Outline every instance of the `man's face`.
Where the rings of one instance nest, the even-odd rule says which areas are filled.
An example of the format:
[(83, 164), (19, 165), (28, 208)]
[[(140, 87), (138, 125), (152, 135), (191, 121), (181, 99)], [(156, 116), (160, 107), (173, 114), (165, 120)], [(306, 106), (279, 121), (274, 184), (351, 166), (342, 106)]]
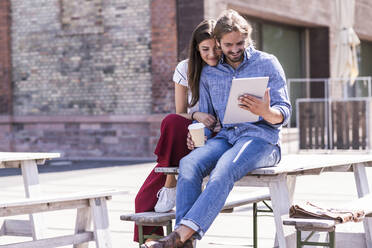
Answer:
[(219, 46), (220, 46), (223, 53), (228, 61), (227, 62), (235, 63), (240, 62), (243, 60), (243, 56), (245, 47), (245, 39), (246, 39), (245, 35), (237, 31), (233, 31), (222, 36), (221, 41), (220, 39)]

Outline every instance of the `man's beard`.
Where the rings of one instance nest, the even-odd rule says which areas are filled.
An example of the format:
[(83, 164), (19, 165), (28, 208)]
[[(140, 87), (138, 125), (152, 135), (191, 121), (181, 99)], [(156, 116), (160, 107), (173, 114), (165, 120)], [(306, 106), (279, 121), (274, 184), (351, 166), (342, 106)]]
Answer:
[(243, 51), (242, 50), (238, 52), (239, 56), (235, 57), (233, 57), (231, 53), (228, 53), (229, 56), (227, 56), (230, 61), (236, 63), (234, 62), (238, 62), (242, 60), (243, 55)]

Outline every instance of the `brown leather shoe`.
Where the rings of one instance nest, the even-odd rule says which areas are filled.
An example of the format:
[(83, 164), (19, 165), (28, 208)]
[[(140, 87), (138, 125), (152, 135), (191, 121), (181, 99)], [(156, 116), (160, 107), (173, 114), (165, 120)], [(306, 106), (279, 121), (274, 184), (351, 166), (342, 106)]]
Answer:
[(184, 244), (181, 242), (179, 234), (176, 232), (174, 231), (165, 237), (158, 240), (159, 242), (164, 244), (163, 248), (174, 248), (183, 247)]
[(184, 244), (181, 242), (179, 234), (176, 232), (171, 232), (170, 234), (165, 237), (162, 238), (157, 241), (152, 241), (148, 243), (141, 245), (141, 248), (173, 248), (184, 247)]
[(185, 248), (194, 248), (193, 243), (193, 239), (190, 239), (186, 241), (182, 247)]

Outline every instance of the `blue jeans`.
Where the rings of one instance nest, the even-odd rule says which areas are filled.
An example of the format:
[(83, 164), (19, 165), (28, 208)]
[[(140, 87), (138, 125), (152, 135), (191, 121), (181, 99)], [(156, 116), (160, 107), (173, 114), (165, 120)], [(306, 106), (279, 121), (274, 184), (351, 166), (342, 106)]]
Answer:
[[(280, 158), (280, 150), (277, 145), (273, 145), (260, 138), (252, 137), (243, 137), (237, 140), (235, 144), (229, 144), (225, 138), (216, 137), (207, 141), (205, 145), (192, 151), (189, 155), (185, 156), (180, 162), (177, 186), (176, 213), (176, 227), (182, 224), (189, 227), (195, 231), (196, 238), (201, 239), (223, 207), (228, 196), (234, 185), (234, 183), (251, 171), (258, 168), (273, 166), (279, 162)], [(201, 190), (203, 178), (210, 174), (209, 180), (203, 192)]]

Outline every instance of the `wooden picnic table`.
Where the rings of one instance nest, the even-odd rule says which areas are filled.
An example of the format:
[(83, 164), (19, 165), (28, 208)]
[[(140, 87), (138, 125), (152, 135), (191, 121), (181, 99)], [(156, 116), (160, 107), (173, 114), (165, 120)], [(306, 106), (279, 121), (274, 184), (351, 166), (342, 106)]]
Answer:
[[(38, 170), (37, 165), (40, 164), (40, 165), (45, 164), (46, 160), (60, 157), (60, 153), (33, 153), (11, 152), (0, 152), (0, 169), (5, 168), (20, 168), (22, 172), (23, 182), (24, 182), (25, 196), (29, 198), (41, 197), (41, 190), (39, 182)], [(39, 212), (34, 214), (30, 214), (30, 219), (28, 223), (23, 222), (25, 221), (13, 220), (8, 220), (4, 221), (2, 228), (2, 233), (6, 235), (16, 235), (28, 233), (27, 232), (24, 227), (30, 227), (32, 232), (33, 239), (38, 239), (44, 237), (45, 227), (43, 217)]]
[[(358, 193), (358, 197), (366, 196), (369, 192), (369, 185), (365, 167), (372, 167), (372, 154), (350, 154), (296, 154), (284, 155), (281, 161), (277, 166), (257, 169), (248, 174), (236, 183), (237, 186), (260, 187), (269, 187), (276, 228), (277, 242), (276, 246), (282, 248), (295, 247), (295, 234), (292, 227), (283, 225), (283, 219), (288, 217), (289, 208), (292, 204), (295, 188), (297, 176), (314, 175), (318, 175), (324, 172), (354, 172), (356, 188)], [(372, 248), (372, 218), (366, 217), (363, 222), (365, 232), (366, 248)], [(177, 174), (177, 168), (163, 168), (163, 172), (170, 174)], [(352, 246), (343, 246), (347, 248)]]
[[(0, 217), (29, 214), (30, 220), (4, 220), (3, 225), (0, 230), (0, 235), (28, 236), (32, 236), (34, 240), (8, 244), (0, 245), (0, 247), (9, 248), (32, 248), (36, 247), (45, 248), (49, 248), (70, 245), (77, 248), (84, 248), (88, 247), (88, 242), (95, 241), (97, 248), (112, 248), (109, 226), (109, 219), (106, 201), (111, 199), (113, 195), (126, 194), (129, 192), (112, 189), (103, 189), (87, 192), (77, 192), (68, 194), (47, 196), (42, 195), (39, 183), (37, 164), (44, 164), (46, 160), (60, 157), (59, 153), (32, 153), (0, 152), (0, 168), (21, 168), (24, 182), (25, 192), (26, 198), (15, 199), (0, 201)], [(46, 228), (43, 217), (42, 212), (64, 210), (66, 209), (76, 209), (76, 217), (74, 234), (52, 237), (46, 237)], [(93, 222), (93, 231), (90, 229)]]

